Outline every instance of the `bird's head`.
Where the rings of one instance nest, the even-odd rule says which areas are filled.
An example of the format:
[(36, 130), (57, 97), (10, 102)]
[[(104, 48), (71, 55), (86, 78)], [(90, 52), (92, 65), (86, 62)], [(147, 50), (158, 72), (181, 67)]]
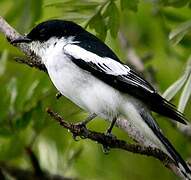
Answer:
[(36, 54), (41, 57), (43, 56), (45, 51), (51, 46), (53, 46), (60, 42), (65, 43), (67, 43), (72, 40), (81, 33), (85, 31), (82, 27), (74, 23), (75, 22), (60, 20), (49, 20), (39, 24), (35, 27), (25, 36), (15, 39), (11, 42), (12, 44), (21, 43), (28, 43), (32, 51)]

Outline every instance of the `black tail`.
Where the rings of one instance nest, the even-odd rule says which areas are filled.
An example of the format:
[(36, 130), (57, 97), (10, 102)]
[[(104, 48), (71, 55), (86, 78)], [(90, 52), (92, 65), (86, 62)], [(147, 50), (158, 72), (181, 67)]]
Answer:
[(191, 180), (191, 171), (187, 164), (180, 155), (175, 149), (169, 141), (162, 133), (159, 127), (152, 117), (148, 112), (144, 111), (140, 112), (140, 114), (143, 119), (152, 130), (153, 132), (161, 142), (164, 146), (174, 162), (175, 162), (175, 164), (180, 170), (185, 177), (186, 178), (190, 180)]
[(187, 164), (182, 158), (180, 155), (175, 149), (165, 136), (160, 132), (157, 132), (156, 134), (157, 136), (165, 147), (167, 151), (173, 159), (175, 161), (176, 165), (180, 170), (185, 177), (186, 178), (190, 180), (191, 180), (191, 171)]
[(151, 110), (152, 110), (162, 115), (170, 118), (186, 125), (187, 124), (187, 120), (182, 113), (177, 110), (175, 106), (165, 99), (158, 94), (154, 93), (156, 94), (152, 94), (154, 95), (154, 98), (153, 98), (155, 101), (151, 107), (150, 106)]

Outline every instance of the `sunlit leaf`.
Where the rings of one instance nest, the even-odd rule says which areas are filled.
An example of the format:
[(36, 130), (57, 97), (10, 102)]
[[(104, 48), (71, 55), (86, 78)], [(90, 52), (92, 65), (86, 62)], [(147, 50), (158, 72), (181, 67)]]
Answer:
[(186, 83), (180, 98), (178, 106), (178, 110), (181, 112), (183, 112), (185, 108), (191, 94), (191, 73), (187, 81), (187, 83)]
[(59, 158), (60, 158), (58, 153), (58, 149), (56, 147), (56, 143), (53, 141), (46, 139), (41, 139), (40, 143), (38, 145), (38, 152), (40, 156), (39, 157), (39, 161), (41, 165), (43, 168), (44, 169), (50, 170), (48, 171), (52, 173), (57, 173), (58, 165)]
[(14, 113), (15, 111), (15, 103), (18, 92), (17, 91), (17, 82), (16, 78), (12, 78), (9, 83), (7, 87), (7, 90), (10, 95), (10, 104), (9, 109), (10, 113)]
[(4, 50), (0, 58), (0, 76), (2, 76), (4, 74), (6, 67), (7, 62), (8, 52), (7, 50)]
[(175, 82), (169, 87), (168, 88), (163, 94), (162, 96), (166, 99), (169, 100), (171, 100), (183, 86), (186, 81), (188, 77), (188, 73), (185, 73), (184, 75)]
[(137, 11), (138, 7), (139, 0), (120, 0), (121, 5), (121, 9), (124, 10), (129, 9), (135, 11)]
[(26, 101), (31, 99), (35, 91), (35, 90), (37, 87), (39, 83), (39, 81), (37, 80), (35, 80), (28, 89), (28, 91), (25, 97), (25, 99)]
[(163, 94), (162, 96), (166, 99), (169, 100), (171, 100), (184, 85), (188, 79), (191, 73), (191, 57), (190, 55), (187, 61), (187, 64), (184, 74), (176, 81), (169, 87), (168, 88)]
[(169, 37), (170, 40), (173, 41), (174, 44), (178, 44), (191, 29), (191, 20), (187, 21), (181, 24), (176, 28), (170, 32)]

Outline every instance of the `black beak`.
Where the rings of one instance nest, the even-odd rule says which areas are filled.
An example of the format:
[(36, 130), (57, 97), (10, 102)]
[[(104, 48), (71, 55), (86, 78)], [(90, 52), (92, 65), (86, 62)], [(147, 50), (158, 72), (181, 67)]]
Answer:
[(10, 43), (12, 44), (23, 43), (28, 43), (33, 41), (25, 36), (22, 37), (20, 37), (11, 41)]

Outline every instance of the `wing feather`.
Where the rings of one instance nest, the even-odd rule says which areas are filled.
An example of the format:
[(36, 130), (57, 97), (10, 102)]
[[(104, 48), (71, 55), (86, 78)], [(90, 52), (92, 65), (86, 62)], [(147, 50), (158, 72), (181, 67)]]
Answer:
[(129, 68), (128, 66), (121, 63), (117, 61), (107, 57), (101, 57), (74, 44), (69, 44), (64, 47), (64, 52), (76, 65), (85, 70), (89, 72), (96, 77), (101, 80), (118, 90), (122, 92), (127, 93), (135, 97), (145, 103), (151, 110), (160, 114), (171, 118), (184, 124), (187, 124), (185, 118), (182, 113), (176, 110), (176, 108), (170, 103), (159, 95), (151, 85), (134, 71)]

